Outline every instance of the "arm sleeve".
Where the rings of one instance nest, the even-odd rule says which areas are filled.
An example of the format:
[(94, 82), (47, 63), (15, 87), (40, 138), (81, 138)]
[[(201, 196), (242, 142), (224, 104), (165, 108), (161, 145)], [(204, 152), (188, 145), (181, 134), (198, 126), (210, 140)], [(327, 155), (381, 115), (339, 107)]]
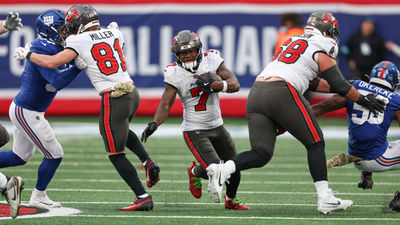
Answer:
[(60, 68), (54, 69), (50, 69), (41, 67), (37, 67), (42, 75), (52, 86), (58, 90), (59, 90), (65, 87), (73, 81), (81, 71), (75, 66), (77, 65), (73, 65), (68, 68), (64, 69), (58, 69)]
[(325, 79), (325, 80), (329, 83), (331, 92), (337, 93), (341, 95), (342, 96), (346, 96), (347, 94), (350, 90), (352, 86), (349, 82), (344, 79), (342, 74), (337, 66), (338, 65), (333, 66), (327, 70), (321, 73), (321, 78)]

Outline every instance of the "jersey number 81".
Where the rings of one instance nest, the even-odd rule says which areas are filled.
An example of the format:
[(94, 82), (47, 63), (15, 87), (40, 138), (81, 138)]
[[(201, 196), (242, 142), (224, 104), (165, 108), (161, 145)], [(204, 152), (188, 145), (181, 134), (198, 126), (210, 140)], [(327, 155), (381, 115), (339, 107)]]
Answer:
[[(105, 74), (106, 75), (110, 75), (115, 73), (118, 72), (119, 66), (121, 66), (122, 70), (122, 71), (126, 71), (125, 59), (124, 58), (118, 39), (115, 39), (113, 46), (111, 46), (107, 43), (104, 42), (98, 43), (92, 46), (91, 53), (95, 61), (97, 61), (97, 65), (101, 73)], [(114, 52), (117, 52), (119, 61), (116, 57), (115, 58)], [(120, 63), (117, 62), (120, 61)]]

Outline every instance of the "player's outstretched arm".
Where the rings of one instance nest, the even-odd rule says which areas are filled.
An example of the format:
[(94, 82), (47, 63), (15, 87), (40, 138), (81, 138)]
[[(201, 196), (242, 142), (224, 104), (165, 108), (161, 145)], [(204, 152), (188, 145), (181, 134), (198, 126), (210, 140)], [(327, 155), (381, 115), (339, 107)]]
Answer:
[(70, 49), (65, 49), (57, 54), (55, 55), (48, 55), (35, 53), (30, 51), (26, 52), (22, 52), (23, 49), (20, 47), (15, 50), (15, 57), (20, 60), (25, 58), (42, 67), (53, 69), (57, 68), (71, 61), (79, 55), (74, 51)]
[(346, 102), (347, 100), (343, 97), (339, 95), (335, 95), (322, 102), (314, 105), (312, 105), (312, 109), (315, 116), (317, 117), (326, 113), (334, 111), (342, 108), (345, 107)]
[(159, 125), (160, 125), (167, 119), (169, 111), (174, 103), (176, 97), (177, 91), (177, 89), (171, 85), (167, 83), (166, 84), (165, 89), (160, 102), (157, 108), (152, 122), (148, 124), (148, 125), (145, 129), (142, 134), (141, 140), (142, 142), (146, 142), (148, 137), (152, 135), (157, 129)]

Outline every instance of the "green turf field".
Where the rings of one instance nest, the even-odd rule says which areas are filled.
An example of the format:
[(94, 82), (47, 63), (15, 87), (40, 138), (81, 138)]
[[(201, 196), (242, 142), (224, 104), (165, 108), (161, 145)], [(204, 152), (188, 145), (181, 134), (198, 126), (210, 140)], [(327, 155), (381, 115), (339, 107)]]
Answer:
[[(57, 136), (64, 148), (65, 156), (47, 192), (51, 199), (61, 202), (63, 206), (79, 209), (82, 213), (72, 216), (64, 217), (0, 220), (0, 224), (38, 224), (42, 225), (73, 224), (237, 224), (325, 224), (329, 225), (338, 224), (400, 224), (400, 213), (392, 212), (387, 207), (395, 191), (400, 189), (400, 179), (398, 171), (374, 174), (375, 187), (371, 190), (366, 191), (356, 188), (360, 173), (350, 165), (329, 170), (330, 187), (337, 192), (337, 197), (354, 200), (354, 206), (343, 212), (334, 212), (329, 215), (320, 215), (317, 210), (314, 185), (308, 171), (305, 148), (295, 140), (278, 139), (275, 154), (268, 165), (259, 169), (253, 169), (243, 172), (238, 197), (251, 207), (251, 211), (237, 211), (225, 210), (223, 204), (213, 203), (207, 192), (207, 181), (203, 181), (203, 196), (200, 200), (192, 197), (188, 189), (187, 165), (194, 159), (181, 137), (167, 139), (150, 137), (145, 146), (152, 157), (161, 167), (161, 181), (151, 189), (145, 187), (153, 197), (155, 207), (153, 212), (124, 212), (117, 210), (130, 204), (134, 197), (129, 188), (116, 172), (105, 153), (101, 137), (86, 138)], [(18, 175), (23, 177), (26, 183), (22, 198), (23, 203), (27, 203), (36, 181), (37, 169), (43, 156), (36, 151), (34, 158), (24, 166), (2, 169), (0, 170), (7, 175)], [(326, 156), (331, 157), (346, 150), (346, 140), (328, 139), (326, 143)], [(235, 139), (239, 151), (247, 150), (249, 146), (248, 139)], [(140, 161), (129, 151), (128, 157), (137, 166)], [(137, 170), (143, 182), (145, 175), (144, 170)], [(12, 148), (12, 142), (1, 149), (6, 150)]]

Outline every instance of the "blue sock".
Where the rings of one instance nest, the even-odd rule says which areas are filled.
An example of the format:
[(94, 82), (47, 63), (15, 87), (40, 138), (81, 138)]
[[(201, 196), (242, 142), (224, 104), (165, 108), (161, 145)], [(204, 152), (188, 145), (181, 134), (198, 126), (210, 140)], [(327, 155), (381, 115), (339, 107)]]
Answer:
[(23, 160), (17, 155), (12, 151), (0, 151), (0, 168), (4, 168), (13, 166), (17, 166), (26, 164), (27, 163)]
[(62, 160), (62, 158), (52, 159), (50, 159), (44, 158), (38, 170), (38, 176), (36, 185), (36, 189), (40, 191), (44, 191), (47, 187), (55, 173), (58, 167)]

